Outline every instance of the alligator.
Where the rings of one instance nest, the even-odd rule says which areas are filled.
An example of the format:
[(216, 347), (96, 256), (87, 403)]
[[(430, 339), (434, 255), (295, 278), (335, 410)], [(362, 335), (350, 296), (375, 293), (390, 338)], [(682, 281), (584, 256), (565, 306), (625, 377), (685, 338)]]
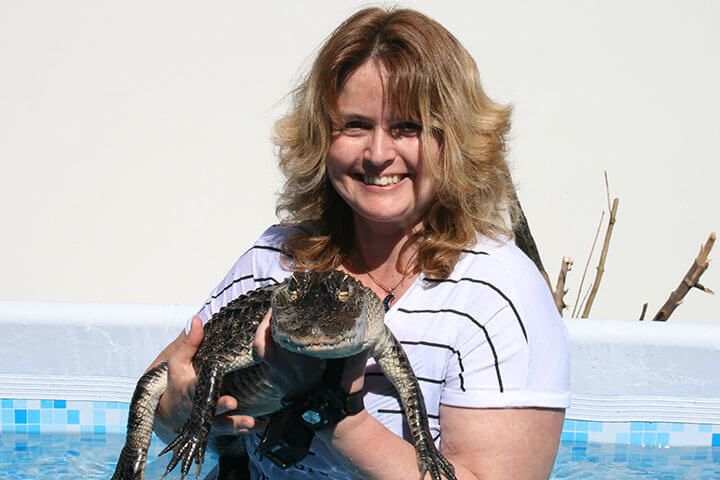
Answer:
[[(199, 372), (190, 416), (175, 438), (161, 453), (174, 452), (165, 475), (181, 463), (181, 480), (186, 476), (194, 462), (199, 470), (203, 462), (218, 398), (222, 394), (233, 395), (239, 402), (234, 413), (258, 417), (279, 411), (283, 408), (282, 393), (272, 383), (266, 369), (253, 353), (252, 345), (258, 325), (271, 307), (271, 330), (274, 341), (282, 348), (321, 359), (345, 358), (368, 350), (398, 393), (414, 444), (421, 477), (428, 473), (433, 480), (456, 479), (453, 467), (433, 443), (422, 393), (405, 352), (384, 322), (384, 306), (377, 295), (347, 274), (336, 270), (323, 272), (295, 272), (282, 282), (253, 290), (232, 301), (213, 316), (204, 326), (204, 338), (193, 360), (194, 371)], [(164, 361), (148, 371), (139, 379), (130, 404), (126, 442), (121, 452), (112, 480), (142, 480), (153, 428), (154, 415), (159, 399), (167, 385), (168, 363)], [(239, 437), (220, 437), (209, 442), (219, 453), (219, 478), (232, 478), (248, 461), (243, 439)]]

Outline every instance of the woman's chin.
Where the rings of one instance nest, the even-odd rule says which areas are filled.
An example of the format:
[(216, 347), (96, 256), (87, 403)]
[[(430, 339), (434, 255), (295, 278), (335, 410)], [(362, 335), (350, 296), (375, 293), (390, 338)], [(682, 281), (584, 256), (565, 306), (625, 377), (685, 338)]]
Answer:
[(412, 230), (418, 225), (422, 223), (422, 216), (410, 214), (406, 212), (394, 212), (385, 210), (380, 212), (376, 211), (355, 212), (355, 223), (359, 228), (367, 227), (373, 230), (390, 231), (405, 231)]

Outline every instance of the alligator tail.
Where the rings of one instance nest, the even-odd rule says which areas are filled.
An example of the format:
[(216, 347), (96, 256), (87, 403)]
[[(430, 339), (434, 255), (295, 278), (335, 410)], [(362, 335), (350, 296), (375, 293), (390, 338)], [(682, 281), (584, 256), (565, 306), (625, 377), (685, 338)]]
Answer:
[(112, 480), (143, 480), (147, 454), (153, 431), (154, 414), (161, 395), (165, 391), (167, 386), (168, 362), (162, 362), (144, 374), (138, 382), (131, 401), (128, 420), (126, 442), (121, 452)]

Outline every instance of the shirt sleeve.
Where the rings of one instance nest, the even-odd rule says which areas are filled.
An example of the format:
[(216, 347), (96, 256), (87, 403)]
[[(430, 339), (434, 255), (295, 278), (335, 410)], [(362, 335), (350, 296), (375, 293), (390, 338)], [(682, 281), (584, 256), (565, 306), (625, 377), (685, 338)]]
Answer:
[(533, 352), (532, 336), (526, 340), (521, 331), (511, 327), (517, 321), (511, 307), (504, 307), (490, 318), (483, 328), (472, 333), (467, 340), (459, 345), (456, 350), (459, 361), (449, 363), (441, 398), (441, 403), (454, 406), (495, 408), (528, 407), (566, 408), (569, 404), (569, 387), (567, 362), (563, 361), (567, 356), (567, 347), (561, 330), (557, 332), (559, 341), (553, 349), (541, 352)]
[(570, 399), (569, 376), (569, 343), (564, 323), (557, 313), (544, 281), (534, 272), (527, 271), (514, 276), (498, 273), (493, 279), (498, 295), (492, 295), (492, 302), (486, 298), (473, 300), (466, 308), (476, 321), (464, 323), (455, 336), (454, 348), (457, 361), (449, 362), (440, 403), (456, 406), (498, 408), (527, 407), (568, 408)]

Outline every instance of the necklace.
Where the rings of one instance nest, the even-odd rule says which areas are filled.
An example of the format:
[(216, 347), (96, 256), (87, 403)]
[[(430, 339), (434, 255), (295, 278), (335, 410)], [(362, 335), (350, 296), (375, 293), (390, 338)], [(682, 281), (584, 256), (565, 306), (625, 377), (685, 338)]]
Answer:
[(379, 287), (388, 294), (383, 298), (382, 302), (384, 307), (385, 312), (388, 312), (390, 308), (390, 304), (395, 298), (394, 292), (404, 281), (408, 276), (409, 272), (405, 272), (400, 280), (394, 287), (390, 288), (387, 287), (376, 279), (374, 277), (370, 272), (362, 257), (358, 256), (368, 277)]

